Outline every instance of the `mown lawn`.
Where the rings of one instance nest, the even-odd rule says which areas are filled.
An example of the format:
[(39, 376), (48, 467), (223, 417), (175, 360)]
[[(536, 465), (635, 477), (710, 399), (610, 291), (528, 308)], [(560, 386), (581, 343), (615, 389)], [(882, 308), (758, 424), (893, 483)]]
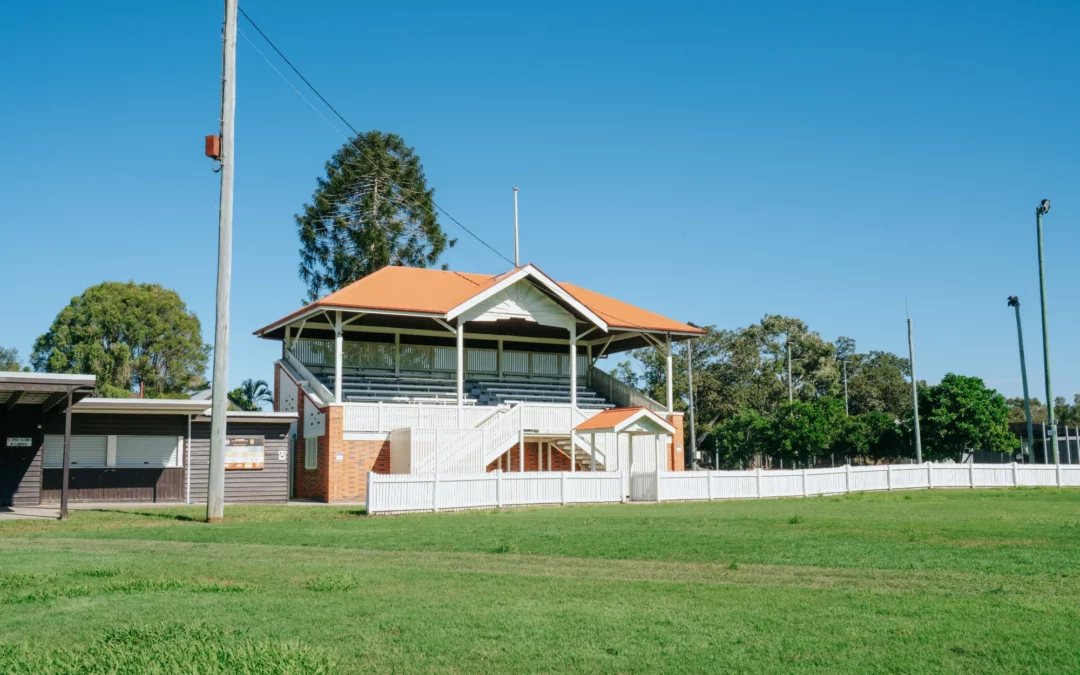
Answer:
[(198, 508), (74, 513), (71, 522), (0, 521), (0, 673), (80, 672), (613, 672), (1080, 672), (1080, 490), (1014, 489), (902, 492), (786, 500), (534, 509), (368, 518), (347, 507), (237, 507), (227, 509), (224, 525), (202, 525)]

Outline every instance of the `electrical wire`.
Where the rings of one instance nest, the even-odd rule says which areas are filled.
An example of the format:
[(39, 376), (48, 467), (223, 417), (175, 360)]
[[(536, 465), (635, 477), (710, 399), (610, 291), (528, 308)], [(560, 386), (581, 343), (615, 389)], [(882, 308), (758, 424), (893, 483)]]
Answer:
[[(316, 96), (356, 135), (361, 135), (314, 86), (284, 54), (241, 7), (238, 7), (240, 13), (269, 45)], [(353, 140), (332, 124), (270, 61), (264, 54), (256, 48), (249, 38), (244, 34), (245, 39), (255, 50), (296, 93), (326, 121), (329, 126), (346, 139), (363, 157), (363, 153)], [(432, 205), (465, 232), (491, 251), (513, 266), (515, 262), (499, 251), (474, 232), (464, 225), (444, 208), (432, 199)], [(387, 177), (385, 178), (401, 190), (410, 192)]]

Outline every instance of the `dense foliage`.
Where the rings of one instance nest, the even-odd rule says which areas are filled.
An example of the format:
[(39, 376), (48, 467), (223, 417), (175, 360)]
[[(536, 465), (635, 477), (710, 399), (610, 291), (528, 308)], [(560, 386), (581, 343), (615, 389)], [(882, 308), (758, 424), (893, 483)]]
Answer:
[(420, 159), (400, 136), (376, 131), (359, 134), (341, 147), (327, 163), (325, 177), (320, 177), (312, 199), (296, 217), (301, 244), (299, 274), (308, 287), (309, 300), (314, 300), (389, 265), (427, 267), (435, 264), (446, 249), (454, 245), (455, 240), (447, 238), (437, 220), (433, 198), (434, 191), (429, 189)]
[(176, 292), (154, 284), (104, 282), (86, 290), (58, 314), (48, 331), (36, 340), (31, 360), (35, 370), (41, 372), (93, 374), (97, 376), (97, 394), (110, 397), (128, 397), (138, 392), (147, 397), (182, 397), (203, 383), (210, 348), (203, 343), (200, 323)]
[[(890, 461), (914, 456), (909, 360), (881, 350), (858, 354), (853, 338), (841, 337), (829, 343), (799, 319), (767, 314), (760, 322), (742, 329), (722, 330), (711, 327), (693, 346), (694, 392), (700, 462), (727, 467), (751, 466), (761, 462), (794, 467), (858, 457), (862, 461)], [(957, 458), (972, 450), (1011, 451), (1018, 447), (1008, 429), (1011, 410), (1005, 399), (978, 379), (949, 374), (938, 386), (920, 385), (920, 418), (925, 459)], [(633, 361), (621, 362), (613, 371), (616, 376), (658, 400), (664, 400), (665, 360), (659, 350), (643, 349), (632, 352)], [(677, 410), (687, 409), (686, 367), (676, 367), (674, 386)], [(792, 353), (791, 404), (788, 400), (787, 348), (790, 340)], [(675, 345), (675, 363), (686, 364), (686, 344)], [(844, 366), (847, 371), (847, 412), (844, 401)], [(1070, 411), (1061, 399), (1057, 414)]]
[(10, 348), (0, 345), (0, 372), (7, 371), (7, 372), (24, 370), (17, 348)]
[(241, 410), (248, 411), (258, 411), (263, 409), (263, 404), (273, 404), (273, 394), (267, 382), (263, 380), (253, 380), (249, 378), (242, 381), (241, 385), (229, 392), (228, 398), (231, 403)]

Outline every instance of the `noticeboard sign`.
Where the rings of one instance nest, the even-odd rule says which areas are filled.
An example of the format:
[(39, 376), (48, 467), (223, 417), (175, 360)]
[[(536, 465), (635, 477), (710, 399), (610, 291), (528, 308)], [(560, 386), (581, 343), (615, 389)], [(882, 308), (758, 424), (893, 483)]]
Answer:
[(9, 448), (28, 448), (33, 446), (32, 437), (7, 437), (6, 440), (5, 446)]
[(260, 470), (264, 468), (264, 437), (227, 437), (225, 447), (225, 470)]

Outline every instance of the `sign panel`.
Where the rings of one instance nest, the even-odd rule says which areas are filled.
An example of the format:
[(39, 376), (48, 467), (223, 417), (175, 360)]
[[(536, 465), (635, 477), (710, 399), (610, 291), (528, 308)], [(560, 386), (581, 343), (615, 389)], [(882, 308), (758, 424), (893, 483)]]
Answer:
[(17, 447), (20, 448), (25, 448), (32, 447), (32, 437), (8, 437), (6, 440), (6, 447), (13, 448)]
[(225, 470), (259, 470), (264, 468), (264, 437), (227, 437), (225, 447)]

